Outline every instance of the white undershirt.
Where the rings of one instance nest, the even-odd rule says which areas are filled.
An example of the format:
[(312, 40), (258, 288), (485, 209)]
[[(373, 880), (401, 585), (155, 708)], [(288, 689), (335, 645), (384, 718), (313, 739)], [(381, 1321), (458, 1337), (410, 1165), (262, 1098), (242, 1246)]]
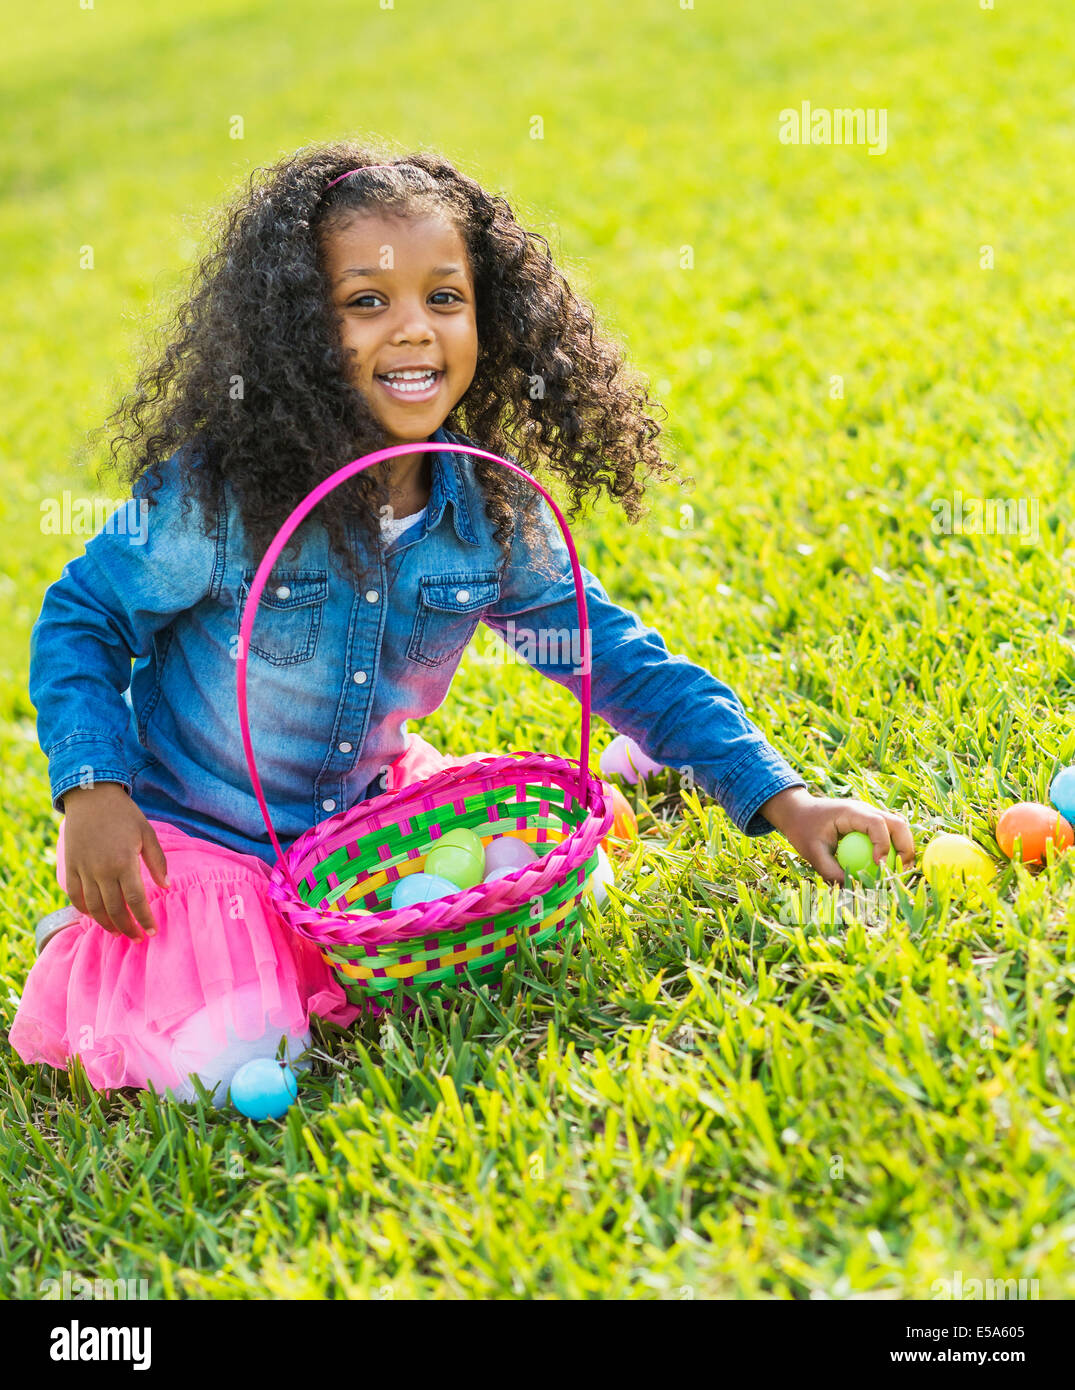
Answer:
[(400, 535), (423, 517), (429, 507), (423, 507), (420, 511), (405, 517), (382, 517), (380, 522), (383, 535), (386, 543), (391, 543)]

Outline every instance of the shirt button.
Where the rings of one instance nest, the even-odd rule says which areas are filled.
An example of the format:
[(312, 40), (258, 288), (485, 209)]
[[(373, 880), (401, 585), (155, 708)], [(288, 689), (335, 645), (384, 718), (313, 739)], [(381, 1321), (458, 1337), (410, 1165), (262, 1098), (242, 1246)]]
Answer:
[(379, 595), (377, 591), (373, 590), (368, 590), (365, 596), (368, 602), (375, 603), (378, 601)]
[(470, 597), (470, 592), (466, 589), (457, 590), (456, 599), (459, 603), (464, 603), (468, 601)]
[(275, 592), (277, 597), (282, 600), (284, 600), (290, 597), (291, 591), (288, 586), (284, 585), (277, 588)]
[(355, 683), (361, 684), (365, 682), (367, 678), (367, 673), (364, 671), (358, 671), (353, 674), (353, 679)]
[(333, 812), (336, 808), (336, 801), (330, 798), (323, 800), (322, 805), (323, 809), (327, 812)]
[(338, 744), (338, 750), (344, 753), (349, 753), (352, 749), (352, 743), (345, 741)]

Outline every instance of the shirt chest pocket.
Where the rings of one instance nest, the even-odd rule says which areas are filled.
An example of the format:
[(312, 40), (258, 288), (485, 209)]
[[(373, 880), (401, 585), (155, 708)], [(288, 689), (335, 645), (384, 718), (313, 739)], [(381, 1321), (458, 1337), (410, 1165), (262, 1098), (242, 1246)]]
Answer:
[[(290, 570), (277, 568), (262, 592), (250, 639), (250, 650), (272, 664), (280, 666), (308, 661), (314, 654), (328, 594), (328, 576), (325, 570)], [(256, 569), (244, 569), (239, 598), (238, 625), (241, 625)]]
[(421, 579), (415, 618), (407, 653), (410, 659), (428, 666), (438, 666), (460, 654), (472, 637), (483, 611), (496, 602), (500, 594), (499, 578), (495, 573), (486, 572), (475, 575), (440, 576)]

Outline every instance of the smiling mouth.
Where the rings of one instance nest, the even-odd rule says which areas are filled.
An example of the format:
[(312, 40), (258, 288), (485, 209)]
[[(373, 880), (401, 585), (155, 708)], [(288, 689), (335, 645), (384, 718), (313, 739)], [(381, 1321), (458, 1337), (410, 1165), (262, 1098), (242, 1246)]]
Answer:
[(393, 399), (419, 403), (430, 399), (437, 393), (444, 371), (429, 371), (416, 374), (408, 373), (405, 377), (376, 375), (375, 379)]

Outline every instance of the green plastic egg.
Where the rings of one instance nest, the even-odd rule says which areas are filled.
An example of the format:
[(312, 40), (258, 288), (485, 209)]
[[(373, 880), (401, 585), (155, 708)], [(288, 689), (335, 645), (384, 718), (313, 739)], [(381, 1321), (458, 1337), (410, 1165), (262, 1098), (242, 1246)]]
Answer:
[(479, 837), (472, 831), (466, 828), (457, 828), (440, 837), (426, 856), (425, 871), (445, 878), (464, 889), (482, 881), (484, 874), (484, 848)]
[(438, 849), (449, 845), (456, 845), (467, 850), (467, 852), (479, 858), (484, 858), (484, 847), (480, 838), (474, 831), (462, 826), (449, 831), (435, 841), (434, 848)]
[[(861, 832), (850, 832), (840, 838), (836, 851), (836, 858), (847, 876), (865, 882), (874, 882), (879, 876), (879, 866), (875, 862), (873, 856), (873, 846), (869, 836)], [(895, 846), (891, 845), (885, 862), (889, 868), (896, 869), (900, 866)]]

